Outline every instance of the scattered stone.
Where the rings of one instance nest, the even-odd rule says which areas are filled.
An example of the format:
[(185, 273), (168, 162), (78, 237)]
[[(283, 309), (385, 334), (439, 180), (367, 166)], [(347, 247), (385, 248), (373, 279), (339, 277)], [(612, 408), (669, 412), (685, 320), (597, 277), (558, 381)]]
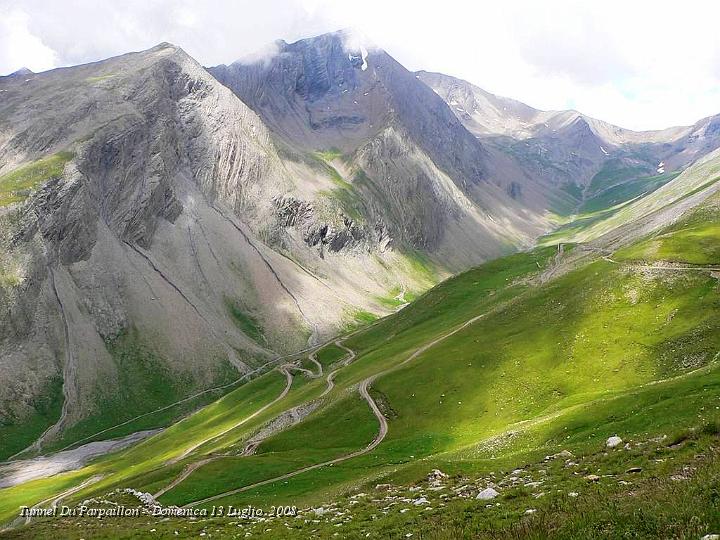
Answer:
[(493, 499), (499, 495), (499, 492), (492, 488), (488, 487), (477, 494), (476, 499), (481, 500), (488, 500)]
[(448, 475), (444, 473), (438, 469), (433, 469), (428, 475), (427, 480), (432, 484), (438, 484), (444, 480), (448, 479)]
[(706, 534), (700, 539), (703, 540), (720, 540), (720, 534)]
[(424, 497), (422, 497), (413, 501), (413, 504), (416, 506), (424, 505), (429, 503), (428, 499)]
[(528, 515), (536, 513), (538, 511), (535, 509), (528, 509), (523, 513), (526, 515)]
[(670, 478), (673, 481), (684, 481), (689, 479), (685, 476), (680, 474), (676, 475), (671, 475)]
[(591, 474), (584, 477), (585, 479), (586, 480), (590, 482), (596, 482), (600, 480), (600, 476), (593, 474)]
[(614, 448), (623, 443), (622, 439), (616, 435), (608, 438), (606, 442), (606, 446), (609, 448)]
[(633, 467), (631, 467), (625, 472), (630, 473), (638, 473), (642, 471), (642, 468), (637, 466)]
[(389, 484), (377, 484), (375, 488), (376, 490), (381, 491), (387, 491), (391, 489), (393, 485)]
[(549, 461), (555, 459), (567, 459), (573, 457), (573, 454), (569, 451), (565, 449), (553, 455), (546, 455), (543, 461)]
[(579, 495), (579, 493), (577, 492), (569, 492), (568, 495), (570, 497), (578, 497)]

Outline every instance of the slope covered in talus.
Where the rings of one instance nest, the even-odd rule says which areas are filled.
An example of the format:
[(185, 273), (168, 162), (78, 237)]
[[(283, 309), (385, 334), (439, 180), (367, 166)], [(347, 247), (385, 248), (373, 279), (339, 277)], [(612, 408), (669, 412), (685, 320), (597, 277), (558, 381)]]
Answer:
[(373, 223), (382, 223), (399, 248), (422, 251), (454, 271), (521, 245), (528, 245), (547, 225), (543, 216), (546, 198), (533, 179), (504, 154), (481, 144), (455, 117), (444, 102), (386, 52), (363, 41), (348, 30), (291, 43), (279, 42), (271, 53), (240, 60), (228, 66), (210, 67), (210, 71), (262, 117), (277, 139), (291, 154), (328, 156), (348, 189), (359, 201), (360, 213)]
[[(261, 119), (179, 48), (166, 45), (92, 64), (21, 77), (0, 78), (0, 232), (0, 366), (5, 383), (0, 391), (1, 457), (25, 448), (50, 426), (33, 448), (61, 439), (68, 442), (207, 388), (226, 384), (282, 352), (297, 350), (351, 321), (358, 307), (382, 312), (386, 295), (393, 289), (412, 291), (427, 287), (434, 277), (403, 256), (387, 249), (383, 230), (355, 228), (331, 205), (296, 202), (300, 199), (311, 201), (335, 187), (333, 176), (322, 165), (281, 160)], [(318, 229), (329, 246), (326, 253), (318, 249)], [(181, 415), (183, 408), (173, 408), (166, 415)], [(298, 232), (301, 217), (311, 224)]]

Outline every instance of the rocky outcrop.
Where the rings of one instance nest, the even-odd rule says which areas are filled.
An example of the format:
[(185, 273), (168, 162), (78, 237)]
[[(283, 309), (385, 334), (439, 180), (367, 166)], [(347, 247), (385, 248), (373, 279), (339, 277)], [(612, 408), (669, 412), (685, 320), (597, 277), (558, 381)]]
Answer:
[(292, 196), (278, 196), (273, 199), (279, 223), (286, 229), (293, 229), (298, 231), (306, 245), (317, 249), (321, 257), (326, 249), (332, 252), (340, 252), (344, 250), (359, 250), (369, 252), (386, 250), (391, 245), (392, 239), (389, 235), (387, 227), (379, 220), (372, 228), (364, 224), (360, 224), (337, 209), (331, 219), (325, 221), (318, 215), (312, 202), (298, 200)]

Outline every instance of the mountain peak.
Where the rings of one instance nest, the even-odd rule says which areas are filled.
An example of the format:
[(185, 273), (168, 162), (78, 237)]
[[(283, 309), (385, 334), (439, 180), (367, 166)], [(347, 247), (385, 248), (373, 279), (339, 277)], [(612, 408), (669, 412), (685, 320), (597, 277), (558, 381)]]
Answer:
[(23, 67), (8, 75), (9, 76), (11, 77), (16, 76), (23, 76), (32, 75), (35, 73), (27, 67)]
[(181, 48), (169, 42), (162, 42), (149, 49), (149, 51), (158, 51), (166, 49), (173, 49), (177, 50)]

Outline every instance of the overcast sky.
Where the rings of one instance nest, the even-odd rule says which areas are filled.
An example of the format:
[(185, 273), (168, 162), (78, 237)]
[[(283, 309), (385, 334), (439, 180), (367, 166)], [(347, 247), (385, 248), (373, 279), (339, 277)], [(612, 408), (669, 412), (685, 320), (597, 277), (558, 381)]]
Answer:
[(228, 63), (279, 38), (289, 41), (345, 27), (356, 27), (410, 69), (438, 71), (464, 78), (494, 93), (515, 98), (542, 109), (575, 108), (587, 114), (632, 129), (650, 129), (691, 124), (702, 117), (720, 112), (720, 2), (705, 0), (672, 1), (608, 0), (595, 2), (563, 0), (505, 0), (492, 2), (447, 0), (423, 1), (364, 0), (355, 2), (320, 0), (53, 0), (0, 0), (0, 73), (9, 73), (25, 65), (35, 71), (97, 60), (167, 41), (177, 44), (205, 65)]

